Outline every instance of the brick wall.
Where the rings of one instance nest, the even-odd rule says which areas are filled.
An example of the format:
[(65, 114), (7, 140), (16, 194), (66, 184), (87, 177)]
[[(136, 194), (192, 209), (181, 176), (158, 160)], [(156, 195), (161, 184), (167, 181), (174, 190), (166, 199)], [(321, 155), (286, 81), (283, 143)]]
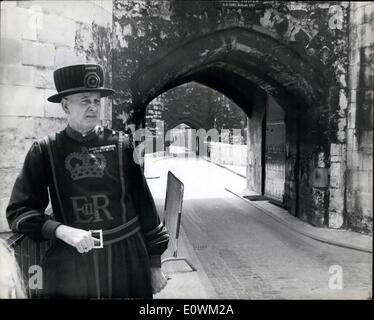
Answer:
[(346, 192), (346, 205), (347, 227), (359, 231), (372, 232), (373, 188), (373, 100), (374, 54), (374, 2), (351, 2), (350, 21), (350, 39), (349, 72), (348, 84), (349, 90), (347, 136), (347, 166), (346, 177), (347, 181)]
[[(111, 40), (112, 18), (112, 1), (69, 1), (67, 6), (67, 1), (17, 1), (1, 2), (0, 69), (0, 142), (2, 151), (0, 155), (0, 231), (8, 229), (4, 214), (9, 198), (12, 186), (21, 167), (26, 153), (33, 141), (53, 132), (60, 130), (66, 125), (65, 117), (59, 104), (48, 103), (47, 97), (55, 93), (53, 81), (53, 70), (66, 65), (84, 63), (100, 63), (105, 67), (106, 85), (111, 85)], [(103, 98), (103, 106), (100, 118), (104, 121), (111, 121), (111, 101)]]

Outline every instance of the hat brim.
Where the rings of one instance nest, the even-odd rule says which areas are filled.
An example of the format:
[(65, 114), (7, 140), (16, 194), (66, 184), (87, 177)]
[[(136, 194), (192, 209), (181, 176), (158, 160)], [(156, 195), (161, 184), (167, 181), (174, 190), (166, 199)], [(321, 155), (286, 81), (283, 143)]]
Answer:
[(114, 90), (106, 88), (89, 88), (84, 87), (80, 88), (75, 88), (62, 91), (57, 94), (51, 96), (46, 99), (50, 102), (56, 103), (60, 103), (62, 99), (63, 98), (69, 95), (85, 92), (99, 92), (101, 96), (102, 97), (106, 97), (114, 94), (115, 92)]

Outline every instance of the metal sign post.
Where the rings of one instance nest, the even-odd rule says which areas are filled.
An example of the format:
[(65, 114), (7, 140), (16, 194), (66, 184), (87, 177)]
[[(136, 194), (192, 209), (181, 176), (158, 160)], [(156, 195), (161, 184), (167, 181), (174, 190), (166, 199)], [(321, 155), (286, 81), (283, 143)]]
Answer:
[(182, 209), (184, 189), (184, 184), (170, 171), (168, 171), (167, 187), (164, 210), (164, 224), (168, 230), (170, 234), (170, 240), (173, 250), (173, 256), (162, 260), (161, 263), (172, 261), (185, 261), (193, 271), (197, 270), (192, 264), (186, 257), (178, 257), (178, 245), (180, 228)]

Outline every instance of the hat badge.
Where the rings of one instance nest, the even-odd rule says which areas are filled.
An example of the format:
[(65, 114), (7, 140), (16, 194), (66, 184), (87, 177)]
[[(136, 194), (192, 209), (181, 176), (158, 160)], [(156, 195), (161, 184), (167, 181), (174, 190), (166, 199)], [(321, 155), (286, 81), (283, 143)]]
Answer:
[(100, 82), (100, 78), (97, 73), (93, 72), (90, 72), (86, 74), (83, 80), (84, 86), (88, 88), (95, 88), (99, 87)]

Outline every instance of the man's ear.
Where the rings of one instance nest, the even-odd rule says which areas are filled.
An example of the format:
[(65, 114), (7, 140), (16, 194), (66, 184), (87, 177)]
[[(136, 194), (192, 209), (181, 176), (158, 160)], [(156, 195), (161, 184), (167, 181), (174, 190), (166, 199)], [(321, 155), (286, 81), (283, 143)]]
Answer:
[(69, 111), (67, 100), (66, 98), (62, 98), (61, 103), (62, 108), (65, 113), (67, 114), (71, 113)]

